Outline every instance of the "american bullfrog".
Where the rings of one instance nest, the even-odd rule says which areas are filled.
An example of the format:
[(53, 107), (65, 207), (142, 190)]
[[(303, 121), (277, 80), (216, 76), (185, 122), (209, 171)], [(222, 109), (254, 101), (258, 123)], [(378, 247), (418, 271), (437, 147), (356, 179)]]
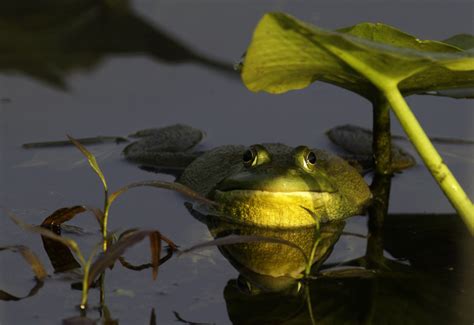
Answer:
[(143, 130), (133, 135), (142, 138), (124, 148), (124, 155), (128, 160), (148, 166), (182, 169), (182, 174), (177, 178), (178, 182), (215, 201), (219, 205), (210, 213), (216, 213), (243, 224), (275, 228), (289, 228), (311, 226), (319, 221), (323, 222), (343, 219), (363, 212), (371, 198), (371, 193), (363, 178), (357, 170), (340, 157), (325, 151), (304, 146), (291, 147), (280, 143), (268, 143), (256, 144), (249, 147), (238, 145), (223, 145), (206, 152), (196, 152), (191, 150), (204, 136), (199, 130), (183, 125), (176, 125), (165, 128)]

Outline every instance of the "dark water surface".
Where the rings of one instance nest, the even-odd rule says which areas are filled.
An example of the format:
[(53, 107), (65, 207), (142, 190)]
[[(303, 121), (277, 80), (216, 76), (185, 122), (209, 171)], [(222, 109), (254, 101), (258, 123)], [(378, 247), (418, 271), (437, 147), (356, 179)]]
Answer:
[[(364, 99), (333, 86), (318, 83), (304, 90), (277, 96), (249, 93), (231, 67), (245, 50), (257, 21), (267, 11), (284, 11), (324, 28), (338, 28), (364, 21), (385, 22), (424, 39), (444, 39), (456, 33), (473, 33), (474, 7), (471, 1), (424, 1), (360, 2), (336, 1), (331, 4), (312, 4), (302, 1), (198, 1), (162, 1), (22, 0), (0, 2), (0, 206), (0, 246), (22, 244), (31, 247), (45, 263), (50, 276), (36, 295), (20, 301), (0, 301), (0, 324), (59, 324), (62, 319), (78, 315), (80, 292), (70, 287), (80, 276), (55, 273), (44, 251), (40, 236), (25, 233), (8, 219), (6, 211), (12, 211), (27, 223), (38, 224), (49, 214), (60, 207), (84, 204), (100, 207), (103, 203), (100, 183), (77, 150), (71, 148), (24, 150), (20, 145), (26, 142), (62, 139), (68, 134), (78, 137), (98, 135), (126, 135), (138, 129), (184, 122), (207, 131), (204, 149), (223, 144), (252, 144), (266, 141), (333, 149), (323, 133), (332, 126), (349, 123), (371, 127), (371, 107)], [(379, 278), (352, 277), (314, 281), (309, 286), (315, 317), (328, 324), (347, 322), (470, 324), (474, 323), (474, 243), (456, 217), (412, 217), (404, 215), (388, 217), (384, 248), (392, 271)], [(195, 253), (172, 259), (160, 268), (157, 282), (151, 281), (151, 271), (134, 272), (117, 265), (106, 277), (106, 303), (113, 318), (124, 324), (147, 324), (154, 308), (158, 324), (176, 324), (175, 311), (188, 321), (221, 324), (273, 323), (304, 324), (309, 322), (309, 315), (299, 296), (245, 295), (235, 288), (238, 273), (215, 247)], [(211, 238), (207, 227), (192, 217), (183, 205), (185, 199), (173, 192), (151, 189), (138, 189), (128, 193), (112, 207), (109, 226), (114, 232), (132, 228), (157, 228), (183, 247)], [(419, 96), (407, 100), (430, 135), (474, 139), (472, 101)], [(390, 213), (452, 213), (453, 209), (423, 166), (418, 166), (393, 178)], [(134, 181), (156, 178), (172, 180), (171, 176), (151, 174), (125, 162), (120, 155), (121, 145), (92, 146), (112, 189)], [(25, 296), (35, 284), (31, 272), (19, 256), (3, 252), (0, 256), (0, 289), (16, 296)], [(437, 146), (469, 196), (474, 197), (473, 146)], [(366, 239), (343, 234), (326, 263), (339, 263), (365, 255)], [(71, 222), (87, 231), (85, 235), (67, 234), (78, 241), (86, 254), (100, 238), (95, 221), (85, 214)], [(137, 265), (149, 260), (148, 243), (144, 243), (126, 252), (127, 259)], [(345, 231), (366, 235), (366, 216), (348, 219)], [(97, 318), (98, 292), (93, 289), (90, 294), (90, 318)], [(402, 134), (399, 123), (393, 118), (393, 133)], [(414, 152), (408, 143), (404, 145), (410, 152)]]

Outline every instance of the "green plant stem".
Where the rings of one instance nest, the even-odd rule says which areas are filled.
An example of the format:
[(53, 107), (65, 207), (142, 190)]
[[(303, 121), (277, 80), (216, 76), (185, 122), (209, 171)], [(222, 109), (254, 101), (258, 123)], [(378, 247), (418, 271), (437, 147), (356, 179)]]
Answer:
[(408, 106), (406, 102), (395, 85), (385, 87), (383, 92), (387, 100), (400, 122), (404, 130), (415, 147), (425, 164), (432, 174), (451, 203), (463, 220), (471, 234), (474, 235), (474, 208), (473, 204), (441, 158)]
[(99, 278), (100, 284), (100, 307), (101, 313), (104, 309), (105, 305), (105, 270), (100, 276), (100, 280)]
[(391, 145), (390, 122), (390, 106), (386, 99), (382, 94), (378, 94), (378, 96), (372, 101), (373, 105), (373, 142), (372, 147), (375, 173), (381, 175), (392, 175), (392, 154)]
[(309, 284), (308, 283), (306, 284), (305, 293), (308, 310), (311, 322), (312, 325), (316, 325), (316, 323), (313, 312), (312, 304), (311, 300)]
[(82, 282), (82, 294), (81, 298), (80, 309), (83, 310), (87, 309), (88, 294), (89, 286), (88, 284), (89, 280), (88, 272), (84, 272), (84, 274)]
[(103, 248), (104, 253), (107, 249), (107, 228), (109, 211), (110, 205), (107, 186), (106, 188), (104, 185), (104, 211), (102, 223)]
[(316, 251), (317, 248), (319, 244), (321, 238), (320, 233), (320, 227), (319, 220), (316, 224), (316, 233), (315, 231), (316, 236), (315, 241), (314, 241), (310, 255), (307, 261), (307, 264), (305, 270), (305, 277), (307, 277), (310, 275), (311, 269)]
[(373, 201), (368, 211), (369, 216), (368, 221), (368, 235), (365, 259), (367, 267), (371, 269), (383, 269), (385, 265), (383, 238), (383, 230), (385, 218), (388, 211), (391, 180), (391, 175), (382, 175), (376, 173), (373, 181), (371, 185), (371, 190), (373, 194)]
[(97, 245), (96, 244), (90, 255), (87, 261), (85, 261), (81, 253), (81, 258), (82, 264), (84, 275), (83, 274), (82, 287), (82, 294), (80, 308), (81, 310), (85, 310), (87, 308), (88, 294), (90, 286), (90, 270), (92, 263), (93, 259), (96, 255), (97, 250), (99, 246)]
[(390, 126), (390, 106), (384, 96), (380, 94), (373, 100), (373, 152), (374, 156), (375, 174), (370, 188), (373, 195), (373, 200), (368, 212), (368, 237), (366, 251), (366, 266), (373, 269), (378, 269), (383, 266), (384, 262), (383, 249), (383, 228), (386, 215), (388, 211), (390, 191), (390, 186), (392, 174), (392, 165), (391, 161), (392, 157)]

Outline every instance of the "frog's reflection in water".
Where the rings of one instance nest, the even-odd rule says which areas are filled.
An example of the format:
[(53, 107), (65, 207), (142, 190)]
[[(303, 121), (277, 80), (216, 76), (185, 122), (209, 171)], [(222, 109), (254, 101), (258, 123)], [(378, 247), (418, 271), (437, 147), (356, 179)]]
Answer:
[(210, 216), (205, 216), (195, 211), (191, 211), (196, 218), (207, 225), (211, 234), (215, 238), (220, 238), (231, 235), (235, 235), (274, 238), (291, 243), (301, 248), (301, 250), (284, 243), (260, 241), (219, 246), (219, 250), (223, 255), (239, 272), (239, 277), (229, 281), (224, 291), (224, 296), (231, 319), (235, 318), (234, 312), (243, 308), (252, 314), (258, 309), (257, 314), (264, 315), (271, 313), (276, 316), (275, 320), (280, 320), (295, 313), (305, 307), (305, 297), (301, 280), (307, 264), (305, 255), (310, 256), (314, 243), (319, 239), (312, 263), (313, 273), (318, 269), (331, 253), (334, 245), (338, 240), (346, 223), (342, 221), (321, 224), (320, 229), (313, 227), (286, 229), (276, 229), (242, 225), (225, 221), (221, 218)]

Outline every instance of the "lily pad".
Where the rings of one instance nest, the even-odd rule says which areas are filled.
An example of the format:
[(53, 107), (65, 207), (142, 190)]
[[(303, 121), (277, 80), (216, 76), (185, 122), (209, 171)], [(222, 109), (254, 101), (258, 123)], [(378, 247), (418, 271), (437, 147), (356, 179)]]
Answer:
[(397, 84), (402, 94), (406, 95), (434, 90), (461, 88), (469, 88), (474, 86), (474, 54), (454, 45), (436, 41), (422, 41), (413, 36), (386, 25), (365, 23), (335, 31), (328, 31), (303, 22), (283, 13), (269, 13), (262, 18), (255, 30), (243, 64), (242, 77), (244, 84), (252, 91), (264, 91), (272, 93), (283, 93), (290, 90), (305, 88), (316, 80), (328, 82), (355, 92), (371, 100), (377, 92), (376, 88), (380, 89), (388, 84)]

